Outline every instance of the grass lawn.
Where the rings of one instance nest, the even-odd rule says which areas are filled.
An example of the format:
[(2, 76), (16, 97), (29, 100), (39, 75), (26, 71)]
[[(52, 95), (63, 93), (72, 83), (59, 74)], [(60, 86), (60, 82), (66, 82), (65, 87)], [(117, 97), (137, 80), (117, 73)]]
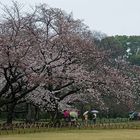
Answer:
[(112, 130), (72, 130), (49, 132), (36, 133), (28, 134), (24, 134), (6, 135), (2, 135), (0, 136), (0, 140), (140, 140), (140, 130), (120, 129), (114, 129)]

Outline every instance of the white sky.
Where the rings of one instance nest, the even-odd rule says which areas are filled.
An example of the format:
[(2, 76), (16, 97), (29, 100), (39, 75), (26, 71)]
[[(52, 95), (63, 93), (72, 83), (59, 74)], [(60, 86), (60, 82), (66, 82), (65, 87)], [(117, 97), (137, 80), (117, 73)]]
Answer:
[[(34, 5), (40, 3), (45, 3), (52, 7), (56, 7), (66, 11), (67, 13), (73, 12), (74, 18), (76, 18), (83, 19), (85, 24), (89, 26), (91, 30), (95, 30), (103, 32), (109, 35), (140, 35), (140, 0), (15, 0), (26, 5)], [(11, 0), (0, 0), (3, 4), (9, 5), (11, 4)]]

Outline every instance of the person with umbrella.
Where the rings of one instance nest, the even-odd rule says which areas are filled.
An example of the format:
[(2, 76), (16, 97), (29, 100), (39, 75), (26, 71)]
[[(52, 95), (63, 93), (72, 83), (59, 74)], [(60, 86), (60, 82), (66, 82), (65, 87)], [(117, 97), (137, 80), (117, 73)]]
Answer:
[(96, 122), (96, 118), (97, 116), (95, 112), (93, 115), (93, 123), (95, 126)]
[(88, 124), (88, 115), (89, 111), (85, 111), (87, 112), (84, 112), (83, 117), (84, 115), (85, 126), (89, 125)]
[(100, 111), (94, 110), (90, 111), (93, 113), (92, 118), (94, 126), (96, 123), (97, 113)]
[(78, 120), (78, 112), (74, 111), (70, 111), (70, 115), (71, 125), (77, 126), (76, 125), (76, 121)]
[(64, 115), (64, 119), (67, 125), (69, 123), (70, 119), (70, 112), (68, 110), (64, 110), (64, 114), (62, 115)]

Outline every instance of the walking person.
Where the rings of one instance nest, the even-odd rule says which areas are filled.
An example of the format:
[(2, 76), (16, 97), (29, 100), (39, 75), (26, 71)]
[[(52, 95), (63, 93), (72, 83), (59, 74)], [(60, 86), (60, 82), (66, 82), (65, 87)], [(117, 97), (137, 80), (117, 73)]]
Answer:
[(70, 114), (68, 110), (64, 110), (64, 118), (66, 125), (67, 127), (70, 121)]
[(84, 119), (84, 125), (87, 126), (88, 126), (88, 112), (90, 111), (86, 111), (83, 115)]
[(96, 122), (96, 118), (97, 116), (95, 112), (93, 115), (93, 123), (95, 126)]
[(78, 112), (74, 110), (75, 111), (70, 111), (70, 116), (71, 126), (77, 126), (78, 116)]

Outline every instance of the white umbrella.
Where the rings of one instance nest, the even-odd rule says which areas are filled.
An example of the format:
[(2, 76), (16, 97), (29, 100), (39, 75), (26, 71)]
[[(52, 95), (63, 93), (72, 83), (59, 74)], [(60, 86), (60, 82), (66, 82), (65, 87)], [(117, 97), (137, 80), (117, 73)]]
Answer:
[(95, 110), (90, 111), (93, 113), (99, 113), (99, 111)]
[(89, 111), (85, 111), (87, 112), (84, 112), (83, 116), (87, 114)]

